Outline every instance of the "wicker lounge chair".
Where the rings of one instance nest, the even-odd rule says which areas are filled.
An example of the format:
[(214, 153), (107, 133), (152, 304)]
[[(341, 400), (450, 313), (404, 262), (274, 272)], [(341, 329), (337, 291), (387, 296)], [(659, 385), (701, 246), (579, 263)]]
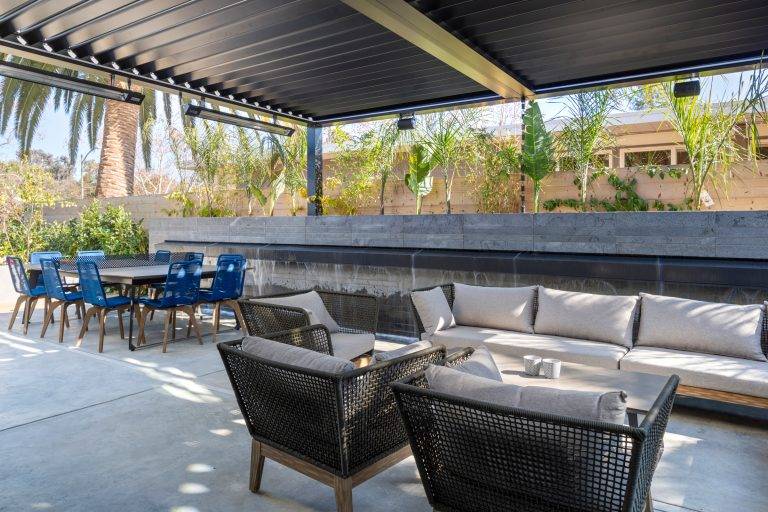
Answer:
[(648, 499), (652, 477), (662, 450), (662, 441), (673, 402), (678, 381), (676, 376), (671, 377), (652, 408), (638, 427), (583, 420), (507, 407), (455, 397), (429, 389), (423, 373), (391, 385), (404, 420), (413, 452), (429, 503), (437, 511), (500, 511), (637, 512), (652, 510)]
[[(410, 455), (405, 431), (389, 387), (390, 383), (422, 370), (429, 364), (438, 363), (445, 358), (444, 347), (435, 347), (394, 359), (339, 374), (322, 372), (278, 363), (254, 356), (241, 350), (241, 341), (218, 343), (218, 347), (252, 440), (250, 490), (258, 493), (265, 458), (269, 458), (334, 488), (339, 511), (352, 511), (352, 488)], [(272, 339), (314, 350), (329, 344), (328, 332), (322, 325), (316, 325), (268, 335)]]

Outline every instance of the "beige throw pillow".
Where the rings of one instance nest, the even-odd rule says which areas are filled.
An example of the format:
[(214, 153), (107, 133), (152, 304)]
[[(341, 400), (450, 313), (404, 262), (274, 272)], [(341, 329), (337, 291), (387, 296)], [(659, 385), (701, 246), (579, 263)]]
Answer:
[(456, 322), (450, 306), (441, 288), (436, 287), (429, 290), (411, 292), (411, 298), (427, 335), (432, 335), (437, 331), (449, 328), (455, 326)]

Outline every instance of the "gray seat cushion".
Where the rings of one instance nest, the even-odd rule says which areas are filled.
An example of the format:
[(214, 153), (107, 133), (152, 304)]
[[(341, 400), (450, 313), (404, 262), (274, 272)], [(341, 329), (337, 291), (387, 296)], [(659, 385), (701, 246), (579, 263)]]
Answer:
[(340, 328), (336, 321), (332, 318), (319, 294), (315, 291), (311, 291), (306, 293), (280, 297), (270, 297), (262, 299), (257, 299), (258, 302), (301, 308), (308, 312), (311, 325), (318, 324), (322, 324), (332, 333), (339, 332)]
[(627, 352), (627, 348), (613, 344), (548, 335), (534, 334), (459, 325), (450, 329), (439, 331), (430, 337), (433, 344), (444, 344), (448, 350), (467, 347), (487, 346), (498, 364), (518, 363), (510, 358), (520, 358), (526, 355), (532, 354), (547, 358), (556, 358), (564, 361), (614, 369), (619, 367), (619, 361)]
[(708, 354), (649, 347), (635, 347), (621, 361), (621, 369), (667, 376), (677, 373), (683, 385), (754, 396), (768, 398), (768, 363), (744, 359)]
[(437, 287), (428, 290), (411, 292), (410, 296), (427, 335), (431, 335), (434, 332), (454, 326), (456, 322), (450, 306), (441, 288)]
[(373, 350), (375, 342), (375, 336), (370, 333), (351, 333), (337, 332), (331, 334), (331, 341), (334, 356), (343, 359), (350, 360)]
[(538, 295), (538, 309), (533, 332), (616, 344), (629, 348), (633, 346), (633, 327), (639, 298), (635, 296), (603, 295), (556, 290), (539, 286)]
[(767, 360), (761, 349), (761, 339), (764, 308), (764, 304), (741, 305), (707, 302), (641, 293), (641, 316), (637, 344), (641, 346), (647, 346), (749, 359), (766, 362)]
[(597, 392), (592, 391), (570, 390), (533, 386), (518, 386), (514, 384), (503, 383), (441, 366), (430, 365), (425, 373), (430, 389), (452, 395), (509, 407), (516, 407), (527, 410), (589, 420), (610, 422), (620, 424), (624, 423), (626, 412), (626, 394), (621, 391)]
[(354, 364), (347, 360), (325, 354), (293, 345), (288, 344), (253, 336), (243, 338), (242, 351), (270, 361), (294, 366), (309, 369), (333, 373), (341, 373), (355, 369)]
[(455, 294), (453, 308), (453, 313), (458, 324), (465, 325), (487, 327), (533, 333), (533, 315), (536, 286), (524, 287), (495, 287), (477, 286), (455, 283)]

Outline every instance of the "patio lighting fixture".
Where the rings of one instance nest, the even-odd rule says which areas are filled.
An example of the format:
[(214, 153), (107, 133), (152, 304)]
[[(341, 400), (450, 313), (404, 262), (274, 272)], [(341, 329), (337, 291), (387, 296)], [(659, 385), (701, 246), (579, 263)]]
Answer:
[(675, 98), (680, 98), (698, 96), (700, 93), (700, 82), (697, 78), (696, 80), (692, 80), (683, 82), (678, 82), (674, 84), (673, 93)]
[(275, 123), (271, 123), (206, 108), (200, 105), (190, 104), (184, 105), (184, 114), (193, 117), (198, 117), (204, 119), (233, 125), (285, 136), (291, 136), (294, 132), (293, 128)]
[(398, 130), (410, 130), (415, 128), (415, 117), (414, 113), (408, 113), (406, 114), (401, 114), (397, 122), (397, 126)]
[(2, 61), (0, 65), (0, 75), (12, 78), (91, 95), (138, 105), (142, 103), (145, 96), (141, 93), (79, 78), (68, 76), (10, 62)]

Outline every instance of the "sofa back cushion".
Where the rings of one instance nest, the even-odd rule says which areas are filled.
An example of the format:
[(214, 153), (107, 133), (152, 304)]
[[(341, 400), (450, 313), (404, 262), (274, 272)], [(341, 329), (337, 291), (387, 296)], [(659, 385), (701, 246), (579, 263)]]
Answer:
[(677, 350), (711, 354), (762, 361), (767, 361), (761, 347), (762, 326), (765, 309), (763, 304), (749, 305), (739, 305), (707, 302), (641, 293), (641, 316), (637, 344), (641, 346), (651, 346)]
[(350, 361), (300, 347), (263, 338), (252, 336), (246, 336), (242, 342), (242, 351), (251, 354), (266, 360), (313, 370), (321, 371), (338, 374), (356, 369), (354, 364)]
[(297, 307), (303, 309), (308, 313), (311, 325), (318, 324), (322, 324), (332, 333), (339, 332), (340, 328), (336, 321), (332, 318), (319, 294), (315, 291), (311, 291), (306, 293), (279, 297), (269, 297), (257, 300), (261, 302), (286, 306)]
[(536, 286), (526, 287), (493, 287), (477, 286), (455, 283), (453, 313), (457, 324), (464, 325), (508, 330), (533, 333), (533, 317)]
[(538, 309), (533, 332), (538, 333), (611, 343), (631, 348), (633, 344), (633, 327), (638, 301), (638, 296), (602, 295), (556, 290), (539, 286), (538, 295)]
[(450, 306), (441, 288), (436, 287), (429, 290), (411, 292), (411, 298), (427, 335), (432, 335), (437, 331), (449, 328), (455, 326), (456, 322)]
[(430, 365), (425, 373), (430, 389), (462, 398), (475, 400), (508, 407), (516, 407), (532, 411), (594, 421), (601, 421), (619, 424), (624, 423), (626, 412), (626, 393), (619, 391), (600, 392), (559, 389), (535, 386), (518, 386), (513, 384), (503, 383), (441, 366)]

